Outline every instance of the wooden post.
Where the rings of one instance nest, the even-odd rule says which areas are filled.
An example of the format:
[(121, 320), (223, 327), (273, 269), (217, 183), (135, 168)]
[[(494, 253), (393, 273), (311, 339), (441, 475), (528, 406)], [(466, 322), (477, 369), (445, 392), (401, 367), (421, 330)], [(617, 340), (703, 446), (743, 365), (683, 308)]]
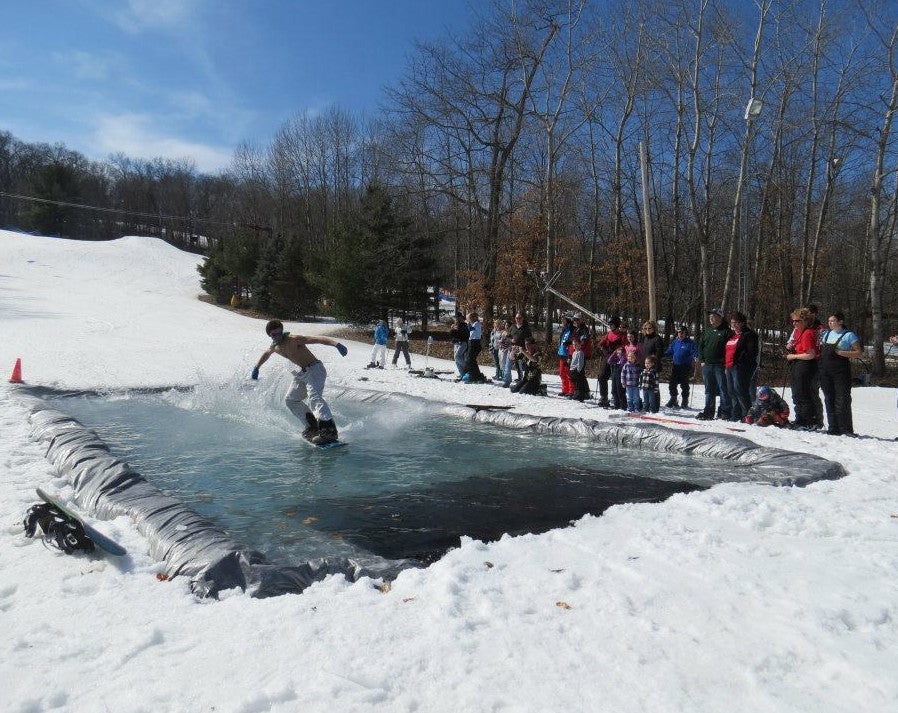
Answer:
[(647, 159), (644, 144), (640, 141), (639, 148), (642, 182), (643, 208), (643, 218), (646, 244), (649, 320), (657, 323), (657, 313), (655, 291), (654, 258), (652, 224), (650, 210)]

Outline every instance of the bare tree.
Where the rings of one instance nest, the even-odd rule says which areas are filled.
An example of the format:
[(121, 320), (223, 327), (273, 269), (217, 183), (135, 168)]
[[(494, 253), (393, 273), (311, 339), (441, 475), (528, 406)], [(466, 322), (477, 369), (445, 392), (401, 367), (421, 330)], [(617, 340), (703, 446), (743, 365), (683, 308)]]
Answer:
[[(556, 177), (561, 153), (568, 142), (580, 128), (587, 117), (577, 117), (573, 122), (568, 118), (567, 104), (575, 78), (585, 70), (579, 48), (582, 43), (578, 31), (586, 0), (563, 0), (559, 2), (536, 0), (523, 16), (516, 11), (513, 17), (516, 33), (516, 44), (521, 57), (521, 71), (526, 74), (528, 66), (526, 59), (533, 41), (530, 37), (535, 33), (538, 39), (547, 24), (555, 29), (555, 35), (564, 35), (557, 52), (547, 52), (528, 91), (532, 115), (545, 133), (545, 162), (542, 186), (542, 198), (545, 228), (545, 272), (550, 279), (555, 273), (557, 228)], [(554, 301), (552, 293), (545, 293), (546, 315), (545, 337), (547, 344), (553, 342), (553, 323)]]
[(747, 277), (747, 269), (748, 257), (745, 253), (744, 245), (740, 250), (740, 240), (742, 222), (743, 198), (746, 170), (750, 151), (753, 143), (755, 102), (759, 101), (759, 70), (762, 52), (765, 25), (773, 0), (755, 0), (758, 12), (758, 18), (752, 54), (748, 60), (746, 68), (749, 75), (749, 104), (745, 112), (746, 128), (741, 153), (738, 178), (735, 193), (729, 239), (729, 251), (722, 295), (721, 306), (725, 306), (730, 298), (731, 286), (738, 284), (733, 275), (737, 266), (736, 259), (738, 254), (743, 291), (741, 308), (746, 309), (747, 291), (744, 290)]
[(892, 235), (893, 221), (882, 217), (895, 213), (898, 208), (898, 188), (888, 197), (885, 192), (885, 183), (890, 173), (895, 177), (895, 166), (887, 168), (887, 161), (894, 161), (894, 133), (895, 114), (898, 108), (898, 20), (895, 16), (895, 5), (865, 2), (861, 4), (870, 30), (882, 54), (880, 60), (886, 79), (880, 99), (881, 125), (876, 134), (875, 149), (870, 187), (870, 212), (867, 236), (870, 258), (869, 295), (872, 323), (874, 375), (881, 375), (885, 368), (883, 343), (884, 337), (882, 292)]
[(503, 195), (506, 173), (522, 132), (530, 88), (547, 50), (558, 31), (557, 24), (547, 22), (530, 37), (531, 43), (523, 48), (509, 32), (508, 18), (498, 10), (477, 26), (468, 40), (454, 39), (442, 44), (419, 44), (417, 56), (400, 86), (390, 91), (396, 114), (425, 126), (429, 136), (427, 145), (432, 165), (447, 171), (440, 178), (443, 188), (454, 191), (454, 198), (469, 205), (473, 211), (471, 224), (479, 226), (478, 243), (484, 314), (491, 318), (493, 310), (492, 286), (495, 280), (500, 231), (503, 224)]

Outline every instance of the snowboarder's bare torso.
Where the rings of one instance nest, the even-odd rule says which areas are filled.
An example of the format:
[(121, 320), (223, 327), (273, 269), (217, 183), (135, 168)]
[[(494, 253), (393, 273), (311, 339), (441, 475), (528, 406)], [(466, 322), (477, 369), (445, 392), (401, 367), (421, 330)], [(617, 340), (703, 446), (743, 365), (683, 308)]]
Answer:
[(306, 345), (308, 343), (307, 338), (301, 335), (292, 335), (286, 334), (278, 344), (273, 344), (269, 351), (273, 353), (276, 353), (304, 369), (317, 360)]

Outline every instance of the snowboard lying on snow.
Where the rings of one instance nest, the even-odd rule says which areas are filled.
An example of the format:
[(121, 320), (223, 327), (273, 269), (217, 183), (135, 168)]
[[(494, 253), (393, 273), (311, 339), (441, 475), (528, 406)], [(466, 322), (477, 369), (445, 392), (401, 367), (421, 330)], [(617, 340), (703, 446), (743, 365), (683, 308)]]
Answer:
[(123, 556), (127, 553), (125, 548), (101, 533), (83, 520), (81, 517), (65, 506), (56, 498), (48, 494), (40, 488), (36, 488), (36, 493), (42, 500), (50, 505), (66, 517), (80, 524), (88, 538), (99, 548), (109, 554), (116, 556)]

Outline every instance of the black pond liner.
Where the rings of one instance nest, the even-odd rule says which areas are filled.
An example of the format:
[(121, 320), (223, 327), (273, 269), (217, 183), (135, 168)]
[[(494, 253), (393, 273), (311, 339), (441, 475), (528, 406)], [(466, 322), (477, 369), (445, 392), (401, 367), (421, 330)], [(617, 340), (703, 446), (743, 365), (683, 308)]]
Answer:
[[(47, 444), (46, 458), (72, 485), (76, 503), (101, 520), (128, 515), (148, 541), (150, 556), (165, 563), (168, 576), (189, 576), (192, 591), (205, 598), (223, 591), (238, 586), (256, 598), (298, 592), (331, 574), (341, 574), (353, 582), (362, 577), (391, 579), (404, 569), (423, 566), (421, 561), (457, 543), (457, 535), (471, 518), (496, 517), (495, 528), (482, 539), (497, 537), (506, 532), (534, 531), (534, 521), (542, 517), (546, 530), (582, 516), (584, 509), (569, 508), (562, 498), (550, 497), (564, 479), (576, 478), (581, 484), (589, 478), (575, 469), (554, 471), (559, 475), (532, 474), (526, 487), (516, 482), (517, 489), (501, 479), (469, 479), (461, 483), (441, 484), (412, 498), (389, 494), (360, 508), (358, 502), (331, 500), (319, 512), (316, 527), (340, 532), (366, 548), (389, 558), (364, 566), (346, 557), (324, 557), (293, 566), (273, 564), (260, 552), (246, 547), (181, 502), (164, 494), (124, 461), (114, 456), (97, 434), (74, 419), (37, 401), (30, 416), (32, 440)], [(670, 429), (656, 424), (625, 424), (514, 414), (506, 411), (433, 403), (456, 416), (508, 427), (637, 449), (679, 453), (731, 462), (735, 466), (752, 466), (754, 474), (771, 485), (803, 485), (818, 480), (845, 476), (842, 465), (817, 456), (761, 447), (747, 439), (726, 434)], [(661, 501), (672, 493), (699, 489), (689, 484), (603, 475), (595, 489), (605, 489), (609, 505), (615, 503), (613, 488), (640, 489), (626, 501)], [(410, 396), (353, 389), (329, 388), (329, 398), (379, 403), (408, 401)], [(111, 394), (116, 392), (66, 391), (21, 386), (19, 390), (37, 397)], [(390, 526), (395, 531), (397, 513), (404, 531), (402, 548), (390, 544)], [(553, 507), (534, 513), (533, 502), (553, 502)], [(434, 505), (441, 502), (441, 522), (435, 526)], [(139, 393), (155, 393), (166, 389), (141, 389)], [(385, 526), (385, 517), (395, 521)]]
[(488, 477), (473, 476), (463, 480), (441, 483), (409, 493), (404, 492), (344, 498), (325, 498), (316, 503), (313, 528), (336, 535), (366, 550), (389, 559), (409, 558), (429, 563), (438, 559), (458, 543), (461, 535), (484, 541), (498, 540), (504, 535), (537, 534), (568, 525), (587, 514), (599, 515), (609, 507), (624, 502), (660, 502), (675, 494), (705, 489), (700, 485), (621, 474), (598, 473), (579, 467), (553, 466), (538, 468), (519, 468), (507, 473)]

